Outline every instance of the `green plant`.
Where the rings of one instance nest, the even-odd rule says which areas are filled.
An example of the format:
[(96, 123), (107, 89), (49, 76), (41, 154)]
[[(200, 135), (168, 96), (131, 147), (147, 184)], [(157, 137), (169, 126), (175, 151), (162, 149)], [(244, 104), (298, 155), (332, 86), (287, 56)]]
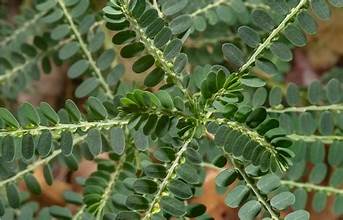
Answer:
[[(218, 193), (226, 191), (231, 186), (224, 202), (231, 208), (239, 208), (238, 214), (241, 219), (309, 219), (309, 213), (305, 209), (308, 191), (314, 191), (313, 207), (318, 212), (324, 209), (328, 195), (335, 196), (334, 210), (338, 215), (342, 214), (343, 197), (342, 182), (343, 121), (342, 82), (334, 78), (314, 82), (307, 88), (299, 88), (296, 84), (282, 85), (283, 74), (292, 58), (292, 48), (305, 46), (307, 42), (306, 34), (316, 34), (317, 25), (314, 16), (327, 21), (330, 16), (329, 2), (333, 7), (343, 7), (343, 0), (263, 0), (259, 1), (227, 0), (210, 1), (166, 0), (110, 0), (101, 13), (92, 8), (89, 0), (36, 0), (34, 6), (35, 16), (22, 26), (12, 29), (4, 28), (0, 45), (4, 55), (0, 59), (0, 84), (3, 98), (14, 99), (32, 79), (38, 79), (41, 71), (50, 73), (52, 62), (58, 65), (69, 63), (68, 77), (83, 79), (75, 92), (75, 98), (88, 97), (81, 112), (72, 100), (66, 100), (64, 107), (56, 112), (46, 101), (35, 107), (25, 102), (14, 115), (5, 107), (0, 108), (0, 140), (1, 144), (0, 171), (0, 193), (7, 196), (0, 196), (0, 215), (4, 219), (24, 218), (29, 219), (170, 219), (174, 217), (181, 219), (211, 219), (203, 204), (192, 204), (191, 198), (200, 195), (208, 166), (219, 170), (216, 182)], [(82, 195), (69, 191), (63, 193), (66, 202), (80, 206), (76, 214), (66, 207), (54, 206), (39, 209), (36, 203), (29, 200), (28, 193), (18, 189), (17, 181), (23, 179), (30, 193), (41, 194), (41, 188), (32, 171), (43, 165), (46, 184), (53, 184), (52, 163), (63, 163), (72, 171), (77, 170), (79, 161), (83, 158), (94, 161), (98, 169), (86, 179), (79, 179), (79, 184), (84, 188)], [(130, 84), (120, 79), (124, 72), (123, 59), (133, 59), (132, 71), (138, 74), (146, 73), (143, 85)], [(306, 183), (299, 180), (307, 178), (304, 171), (309, 161), (313, 166)], [(329, 170), (333, 170), (328, 187), (321, 184)], [(38, 30), (27, 32), (36, 21), (39, 25)], [(107, 34), (113, 35), (112, 44), (106, 43)], [(108, 159), (99, 159), (99, 153), (108, 153)], [(205, 50), (208, 44), (214, 45), (212, 51)], [(329, 150), (325, 152), (325, 145), (330, 145)], [(324, 162), (328, 153), (328, 163)]]

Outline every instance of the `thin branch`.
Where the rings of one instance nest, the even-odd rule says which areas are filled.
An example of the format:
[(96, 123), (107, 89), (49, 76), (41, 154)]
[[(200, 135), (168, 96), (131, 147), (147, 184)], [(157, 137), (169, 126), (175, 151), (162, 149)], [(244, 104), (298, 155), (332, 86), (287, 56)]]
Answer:
[(249, 137), (249, 139), (250, 139), (256, 142), (260, 145), (264, 147), (269, 151), (270, 151), (273, 156), (274, 156), (278, 153), (275, 151), (275, 147), (270, 144), (270, 143), (266, 141), (264, 137), (257, 133), (255, 130), (251, 129), (246, 126), (242, 125), (239, 123), (225, 119), (215, 119), (214, 121), (218, 123), (219, 124), (225, 125), (231, 129), (236, 131)]
[(198, 15), (206, 12), (212, 9), (213, 8), (218, 7), (218, 6), (227, 2), (227, 3), (233, 1), (231, 0), (220, 0), (216, 1), (212, 2), (214, 3), (209, 4), (205, 7), (199, 9), (195, 11), (189, 16), (194, 17)]
[(34, 57), (31, 57), (28, 59), (22, 64), (12, 69), (7, 71), (2, 75), (0, 75), (0, 85), (15, 77), (22, 71), (26, 70), (27, 68), (38, 60), (42, 58), (46, 55), (56, 50), (67, 43), (73, 40), (74, 38), (75, 37), (71, 37), (67, 39), (60, 42), (55, 46), (52, 48), (47, 50), (40, 54), (38, 54)]
[[(15, 77), (22, 71), (23, 71), (29, 66), (50, 53), (56, 50), (57, 50), (64, 45), (72, 41), (75, 37), (74, 35), (60, 42), (56, 45), (54, 47), (50, 48), (46, 51), (40, 54), (38, 54), (34, 57), (30, 57), (22, 64), (10, 70), (8, 70), (2, 75), (0, 75), (0, 85)], [(100, 22), (96, 22), (90, 27), (90, 31), (92, 31), (93, 32), (95, 28), (104, 24), (106, 22), (102, 21), (98, 21)]]
[(28, 29), (29, 28), (37, 23), (38, 20), (46, 14), (46, 12), (41, 12), (39, 13), (38, 13), (31, 19), (24, 23), (9, 36), (1, 40), (0, 45), (0, 47), (3, 47), (8, 44), (15, 39), (20, 34), (27, 31)]
[(48, 163), (55, 158), (62, 152), (60, 148), (59, 150), (54, 151), (51, 155), (43, 159), (41, 159), (30, 165), (29, 165), (26, 169), (19, 172), (14, 176), (11, 177), (0, 182), (0, 188), (2, 188), (8, 184), (9, 183), (14, 182), (20, 179), (25, 175), (35, 170), (42, 165), (43, 165)]
[(100, 70), (97, 66), (96, 63), (87, 47), (87, 45), (84, 41), (78, 29), (73, 20), (73, 19), (69, 13), (67, 8), (65, 4), (64, 5), (64, 0), (57, 0), (57, 1), (63, 12), (65, 17), (68, 22), (73, 33), (75, 37), (79, 43), (82, 51), (85, 56), (89, 62), (93, 70), (95, 75), (98, 79), (100, 84), (103, 88), (105, 92), (105, 94), (111, 99), (115, 98), (114, 97), (113, 92), (109, 86), (106, 82)]
[(252, 182), (249, 177), (245, 172), (244, 170), (240, 168), (240, 167), (230, 155), (226, 154), (227, 158), (228, 159), (229, 159), (237, 172), (239, 172), (248, 187), (252, 190), (255, 195), (257, 199), (263, 206), (268, 212), (273, 220), (278, 220), (280, 219), (268, 202), (267, 202), (257, 188)]
[(192, 140), (195, 134), (195, 130), (196, 132), (195, 128), (192, 134), (186, 141), (179, 151), (177, 152), (175, 160), (172, 163), (169, 169), (168, 169), (166, 177), (164, 179), (160, 185), (159, 188), (158, 192), (155, 195), (155, 196), (148, 209), (144, 214), (142, 218), (142, 220), (147, 220), (151, 218), (151, 215), (155, 213), (153, 213), (155, 205), (158, 204), (163, 195), (164, 190), (165, 190), (168, 185), (170, 181), (172, 176), (173, 176), (175, 171), (178, 167), (180, 163), (180, 161), (189, 144)]
[(164, 58), (163, 52), (155, 46), (153, 40), (149, 39), (146, 35), (143, 29), (141, 29), (139, 24), (137, 20), (131, 16), (131, 14), (128, 8), (127, 2), (126, 0), (122, 0), (121, 9), (123, 12), (125, 16), (127, 21), (131, 24), (131, 28), (134, 30), (138, 37), (140, 42), (144, 44), (148, 54), (152, 55), (156, 61), (160, 64), (160, 66), (167, 75), (169, 77), (173, 79), (177, 85), (180, 90), (185, 94), (187, 94), (187, 92), (185, 88), (183, 88), (182, 83), (182, 78), (178, 76), (178, 74), (174, 72), (173, 66), (174, 67), (173, 63), (172, 63)]
[(124, 165), (126, 159), (126, 155), (122, 155), (118, 163), (116, 164), (115, 171), (110, 175), (110, 179), (106, 188), (104, 192), (100, 201), (100, 203), (97, 209), (97, 213), (96, 220), (101, 220), (102, 218), (102, 213), (107, 203), (107, 202), (111, 196), (113, 189), (118, 179)]
[[(257, 58), (263, 51), (269, 47), (273, 40), (277, 38), (277, 37), (284, 29), (287, 25), (300, 11), (309, 1), (310, 0), (301, 0), (296, 7), (292, 8), (289, 13), (281, 22), (269, 35), (265, 40), (263, 43), (261, 43), (250, 57), (245, 64), (242, 65), (236, 74), (240, 77), (244, 75), (246, 70), (251, 67), (251, 65), (255, 62)], [(216, 98), (224, 95), (226, 91), (225, 90), (226, 86), (229, 81), (225, 81), (223, 88), (219, 90), (215, 95), (214, 93), (212, 100), (215, 100)]]
[(336, 194), (343, 195), (343, 189), (340, 189), (328, 186), (321, 186), (310, 183), (304, 183), (287, 180), (281, 180), (281, 184), (286, 186), (290, 188), (294, 188), (294, 187), (298, 188), (302, 188), (309, 192), (312, 191), (322, 191), (327, 193), (328, 194)]
[[(275, 213), (273, 209), (270, 205), (264, 198), (257, 188), (256, 188), (254, 184), (244, 170), (240, 168), (240, 167), (236, 162), (233, 156), (227, 153), (225, 153), (225, 157), (230, 161), (234, 168), (242, 177), (247, 186), (252, 190), (258, 200), (268, 212), (273, 220), (279, 220), (279, 218), (277, 214)], [(206, 137), (211, 140), (215, 140), (215, 136), (211, 133), (207, 131), (206, 132)], [(223, 151), (225, 152), (224, 148)]]
[(343, 141), (343, 136), (339, 135), (322, 136), (316, 135), (307, 135), (289, 134), (291, 135), (287, 135), (287, 137), (293, 140), (297, 141), (301, 140), (302, 141), (309, 142), (313, 142), (320, 141), (326, 144), (330, 144), (334, 142), (335, 141)]
[(281, 113), (294, 112), (298, 112), (317, 111), (343, 111), (343, 104), (331, 104), (333, 105), (318, 106), (314, 105), (302, 107), (290, 107), (282, 109), (275, 109), (271, 108), (267, 109), (268, 112), (273, 113)]
[(301, 0), (295, 8), (292, 8), (290, 12), (282, 21), (270, 34), (263, 43), (259, 45), (259, 46), (250, 57), (246, 63), (239, 69), (239, 74), (241, 74), (245, 72), (253, 63), (255, 63), (257, 56), (259, 56), (265, 49), (269, 47), (271, 43), (279, 34), (293, 18), (293, 17), (297, 15), (302, 8), (310, 1), (308, 0)]
[(86, 208), (86, 207), (84, 204), (73, 217), (72, 220), (81, 220), (81, 218)]
[(84, 131), (88, 130), (91, 128), (96, 128), (103, 129), (110, 128), (114, 126), (120, 126), (124, 125), (128, 123), (128, 121), (119, 119), (112, 119), (108, 120), (105, 120), (93, 122), (89, 122), (85, 121), (75, 124), (58, 124), (54, 126), (43, 126), (41, 125), (34, 128), (20, 128), (16, 130), (8, 130), (0, 129), (0, 137), (11, 136), (21, 136), (25, 134), (38, 135), (43, 132), (41, 131), (47, 130), (51, 132), (55, 132), (57, 134), (62, 131), (67, 130), (73, 132), (74, 132), (78, 129), (80, 129)]
[[(191, 17), (194, 17), (200, 14), (205, 13), (210, 10), (219, 6), (220, 5), (230, 5), (233, 3), (231, 2), (236, 0), (218, 0), (210, 4), (209, 4), (206, 6), (197, 10), (190, 14)], [(269, 9), (269, 6), (262, 4), (257, 4), (246, 2), (244, 2), (244, 5), (253, 9), (260, 8)]]
[[(62, 151), (63, 150), (59, 149), (54, 151), (47, 157), (42, 159), (40, 159), (36, 161), (32, 164), (28, 165), (25, 169), (19, 172), (15, 175), (2, 181), (0, 181), (0, 189), (7, 185), (9, 183), (18, 181), (20, 179), (27, 174), (32, 172), (42, 165), (47, 164), (52, 160), (54, 159), (62, 153)], [(75, 138), (73, 144), (76, 144), (81, 142), (84, 138), (84, 136), (79, 137)]]

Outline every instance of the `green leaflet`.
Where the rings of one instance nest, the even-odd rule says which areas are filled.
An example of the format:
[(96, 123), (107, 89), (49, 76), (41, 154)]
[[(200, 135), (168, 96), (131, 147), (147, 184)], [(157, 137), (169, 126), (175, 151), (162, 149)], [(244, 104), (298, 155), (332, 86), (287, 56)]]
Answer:
[(323, 0), (314, 0), (312, 1), (311, 2), (311, 7), (314, 12), (320, 19), (324, 20), (328, 20), (330, 18), (331, 14), (328, 4)]
[(33, 158), (36, 146), (35, 145), (33, 138), (30, 134), (26, 134), (22, 139), (22, 143), (21, 146), (22, 150), (21, 152), (22, 156), (25, 160), (29, 160)]
[(275, 208), (279, 210), (282, 210), (295, 203), (295, 197), (292, 193), (288, 192), (283, 192), (274, 196), (270, 201), (271, 205)]
[(81, 205), (82, 203), (82, 198), (80, 194), (79, 196), (79, 194), (72, 191), (65, 191), (63, 194), (63, 198), (69, 203), (75, 204), (77, 205)]
[(89, 108), (90, 113), (95, 117), (102, 120), (107, 118), (108, 116), (108, 114), (107, 110), (101, 101), (95, 97), (90, 97), (87, 101), (87, 105)]
[(167, 188), (172, 194), (178, 198), (182, 199), (183, 200), (190, 199), (193, 195), (193, 193), (191, 187), (186, 183), (180, 180), (172, 180), (169, 184)]
[(99, 82), (95, 77), (91, 77), (81, 83), (77, 88), (75, 92), (76, 97), (81, 98), (89, 95), (99, 86)]
[(186, 211), (186, 207), (185, 207), (184, 203), (174, 198), (165, 196), (161, 199), (160, 203), (163, 210), (170, 214), (174, 216), (180, 216), (184, 215)]
[(93, 156), (95, 156), (102, 152), (103, 149), (102, 148), (103, 143), (102, 142), (101, 134), (99, 130), (95, 128), (93, 128), (88, 131), (86, 139), (88, 146), (89, 149)]
[(249, 195), (249, 188), (243, 185), (238, 185), (240, 186), (236, 186), (233, 190), (228, 193), (225, 199), (225, 203), (230, 207), (232, 208), (236, 208), (239, 207), (243, 200), (244, 201)]
[(5, 123), (12, 127), (17, 128), (21, 127), (20, 126), (18, 122), (14, 116), (6, 109), (1, 107), (0, 110), (0, 115), (1, 119), (5, 121)]
[(313, 209), (317, 212), (319, 212), (323, 211), (326, 205), (327, 201), (327, 196), (325, 192), (319, 192), (321, 191), (317, 192), (316, 192), (314, 196), (312, 201), (312, 205)]
[(53, 181), (53, 177), (54, 179), (51, 167), (48, 163), (45, 167), (44, 165), (43, 172), (43, 173), (45, 181), (48, 185), (52, 185)]
[(57, 114), (49, 104), (45, 102), (42, 102), (39, 107), (39, 111), (43, 114), (48, 121), (53, 124), (58, 124), (60, 119), (59, 118)]
[(302, 210), (299, 210), (295, 211), (289, 214), (285, 217), (285, 220), (298, 220), (302, 219), (306, 220), (310, 219), (310, 214), (306, 211)]
[(187, 15), (183, 15), (176, 18), (170, 22), (170, 27), (172, 31), (173, 34), (179, 34), (184, 32), (188, 30), (192, 25), (192, 20), (191, 16)]
[(293, 59), (293, 57), (292, 53), (290, 49), (286, 44), (279, 42), (275, 42), (271, 45), (270, 49), (273, 54), (281, 60), (287, 62)]
[(224, 56), (233, 67), (233, 68), (237, 68), (241, 67), (244, 63), (244, 57), (243, 53), (239, 48), (232, 44), (224, 44), (222, 48), (222, 49)]
[(147, 70), (153, 65), (155, 61), (152, 55), (147, 55), (140, 58), (133, 64), (132, 68), (134, 72), (139, 73), (145, 72)]
[(247, 26), (242, 26), (238, 28), (238, 33), (240, 37), (244, 42), (244, 43), (253, 48), (257, 47), (261, 40), (259, 35), (257, 34), (255, 30)]
[(329, 0), (330, 3), (335, 7), (343, 7), (343, 1), (341, 0)]
[(72, 215), (69, 209), (63, 207), (57, 206), (53, 206), (49, 208), (49, 213), (53, 216), (57, 218), (66, 218), (68, 219), (72, 217)]
[(172, 1), (165, 1), (162, 6), (162, 12), (167, 16), (173, 15), (176, 14), (184, 9), (188, 3), (188, 0), (183, 0), (179, 1), (175, 0), (170, 0)]
[(110, 130), (110, 140), (111, 146), (114, 152), (120, 155), (123, 154), (125, 147), (125, 137), (123, 129), (115, 127)]
[(239, 209), (238, 216), (242, 219), (253, 219), (258, 215), (262, 208), (260, 203), (254, 200), (251, 200), (243, 205), (242, 208)]
[(31, 174), (24, 176), (24, 180), (26, 184), (26, 185), (31, 192), (35, 194), (41, 194), (41, 189), (39, 184), (36, 178)]
[(309, 178), (309, 181), (315, 184), (319, 184), (320, 183), (325, 179), (327, 172), (327, 166), (325, 164), (321, 163), (317, 163), (311, 171)]
[(61, 60), (65, 60), (70, 58), (74, 56), (79, 50), (79, 44), (76, 42), (71, 42), (67, 44), (62, 47), (59, 52), (59, 57)]
[(237, 173), (233, 170), (227, 169), (229, 170), (225, 170), (218, 174), (218, 176), (216, 178), (216, 185), (222, 187), (226, 187), (228, 186), (235, 181), (237, 177)]
[(141, 193), (152, 194), (156, 192), (158, 187), (157, 183), (153, 181), (148, 179), (145, 179), (141, 178), (143, 179), (138, 179), (134, 182), (133, 186), (136, 192)]
[(16, 185), (14, 184), (8, 184), (6, 187), (6, 191), (7, 197), (9, 204), (12, 208), (19, 208), (20, 204), (20, 197), (18, 189)]
[(303, 11), (298, 15), (297, 19), (301, 28), (307, 33), (313, 35), (317, 33), (317, 24), (315, 20), (309, 15), (307, 11)]
[(166, 175), (166, 168), (164, 166), (156, 164), (152, 164), (154, 165), (149, 165), (143, 169), (145, 174), (150, 177), (155, 178), (164, 178)]
[(201, 204), (191, 204), (187, 206), (187, 211), (186, 216), (188, 217), (195, 218), (193, 217), (198, 217), (202, 215), (206, 212), (206, 206), (205, 206)]
[(89, 66), (89, 65), (88, 61), (84, 60), (80, 60), (76, 62), (69, 68), (68, 73), (68, 77), (73, 79), (74, 78), (80, 77), (82, 75), (88, 70)]
[(51, 37), (52, 39), (57, 41), (62, 39), (66, 37), (70, 32), (69, 26), (67, 24), (64, 24), (60, 25), (53, 29), (51, 33)]
[(272, 30), (275, 26), (273, 19), (270, 16), (267, 12), (263, 10), (258, 9), (254, 11), (253, 11), (252, 15), (253, 23), (257, 26), (263, 30), (268, 31)]
[(68, 131), (63, 131), (61, 135), (61, 145), (62, 153), (67, 156), (71, 155), (73, 150), (73, 138), (72, 133)]
[(4, 160), (9, 162), (14, 160), (15, 158), (17, 145), (15, 144), (15, 140), (14, 138), (10, 136), (6, 136), (2, 141), (2, 149), (1, 153), (2, 157)]
[(21, 105), (18, 111), (18, 116), (21, 126), (25, 127), (36, 126), (40, 123), (40, 119), (38, 114), (37, 112), (32, 105), (28, 103), (23, 103), (25, 104)]
[(149, 204), (147, 199), (141, 196), (137, 195), (130, 195), (126, 200), (126, 204), (130, 209), (137, 210), (145, 210), (149, 208)]
[(305, 35), (303, 33), (300, 28), (293, 24), (291, 24), (285, 29), (284, 34), (287, 39), (295, 46), (300, 47), (305, 46), (307, 42)]
[(257, 185), (258, 189), (262, 192), (266, 194), (271, 192), (280, 186), (280, 178), (274, 174), (267, 174), (267, 175), (262, 177), (257, 183)]

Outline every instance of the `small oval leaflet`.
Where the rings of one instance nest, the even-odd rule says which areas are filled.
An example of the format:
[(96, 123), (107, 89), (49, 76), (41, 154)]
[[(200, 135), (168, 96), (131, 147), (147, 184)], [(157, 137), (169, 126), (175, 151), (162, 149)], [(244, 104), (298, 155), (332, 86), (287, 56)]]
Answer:
[(110, 144), (112, 148), (112, 149), (115, 153), (120, 155), (123, 154), (123, 153), (125, 149), (125, 135), (123, 129), (119, 127), (112, 127), (110, 131)]

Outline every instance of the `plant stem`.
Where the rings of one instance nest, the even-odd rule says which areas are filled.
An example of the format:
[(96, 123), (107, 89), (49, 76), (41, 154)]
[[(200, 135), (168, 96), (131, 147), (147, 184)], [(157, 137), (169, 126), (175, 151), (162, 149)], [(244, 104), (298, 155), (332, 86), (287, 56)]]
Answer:
[(327, 186), (321, 186), (310, 183), (306, 183), (296, 182), (288, 180), (281, 180), (281, 184), (287, 186), (291, 188), (295, 187), (298, 188), (302, 188), (308, 191), (323, 191), (327, 193), (328, 194), (343, 194), (343, 189), (338, 189), (333, 187)]
[[(249, 177), (245, 172), (244, 170), (240, 168), (240, 167), (236, 162), (233, 156), (227, 153), (225, 153), (225, 157), (230, 161), (234, 168), (242, 177), (247, 186), (252, 190), (258, 200), (264, 207), (268, 212), (273, 220), (279, 220), (279, 219), (278, 215), (277, 215), (269, 204), (263, 197), (260, 193), (259, 191), (251, 181)], [(206, 134), (207, 138), (211, 140), (215, 140), (215, 136), (207, 131)], [(223, 151), (224, 152), (225, 152), (224, 148)]]
[(292, 8), (290, 12), (282, 21), (278, 26), (278, 27), (273, 30), (263, 43), (258, 46), (258, 47), (250, 57), (248, 61), (239, 69), (239, 74), (243, 74), (256, 60), (257, 56), (261, 54), (265, 49), (269, 47), (271, 43), (277, 36), (286, 26), (288, 22), (292, 20), (294, 16), (296, 16), (302, 8), (303, 7), (307, 4), (309, 0), (301, 0), (296, 7)]
[(26, 22), (17, 29), (9, 36), (1, 40), (0, 45), (0, 47), (3, 47), (8, 44), (13, 40), (20, 34), (24, 32), (33, 25), (37, 23), (38, 20), (44, 16), (47, 12), (46, 11), (44, 12), (40, 12), (35, 15), (34, 16), (33, 18)]
[(163, 181), (160, 185), (158, 192), (155, 195), (155, 196), (148, 209), (144, 214), (144, 217), (143, 215), (142, 220), (146, 220), (150, 219), (152, 214), (153, 214), (154, 208), (157, 203), (159, 203), (159, 201), (162, 197), (162, 195), (165, 189), (168, 185), (176, 169), (179, 165), (184, 152), (186, 151), (189, 144), (192, 140), (195, 134), (195, 128), (192, 134), (186, 141), (179, 151), (177, 152), (175, 160), (172, 163), (170, 167), (167, 172), (167, 174)]
[[(6, 185), (11, 182), (14, 182), (18, 180), (28, 173), (32, 172), (42, 165), (49, 163), (52, 160), (58, 156), (62, 153), (62, 150), (60, 149), (53, 151), (49, 156), (42, 159), (40, 159), (36, 161), (32, 164), (28, 165), (25, 169), (19, 172), (15, 175), (11, 177), (0, 182), (0, 189), (4, 187)], [(80, 136), (82, 137), (79, 137), (74, 140), (74, 144), (80, 143), (84, 138), (84, 136)]]
[(270, 205), (263, 197), (259, 191), (251, 181), (249, 177), (245, 172), (244, 170), (239, 167), (235, 161), (231, 156), (227, 154), (227, 157), (231, 162), (234, 167), (240, 174), (243, 178), (246, 183), (247, 186), (252, 190), (255, 195), (257, 199), (264, 207), (268, 212), (273, 220), (278, 220), (280, 219), (276, 213), (274, 211)]
[(335, 141), (343, 141), (343, 136), (339, 135), (335, 136), (335, 135), (328, 136), (310, 135), (305, 135), (291, 134), (286, 136), (291, 139), (296, 141), (301, 140), (307, 142), (313, 142), (320, 141), (326, 144), (330, 144), (334, 142)]
[(111, 196), (113, 189), (118, 178), (120, 173), (121, 173), (123, 167), (126, 159), (126, 155), (124, 154), (125, 155), (121, 155), (119, 162), (118, 162), (114, 172), (110, 175), (110, 179), (108, 184), (101, 199), (99, 206), (98, 205), (96, 220), (102, 220), (102, 216), (103, 210), (104, 209), (106, 205), (108, 200)]
[(79, 31), (74, 22), (72, 17), (69, 13), (64, 3), (64, 0), (56, 0), (61, 8), (63, 12), (65, 17), (68, 22), (73, 33), (78, 42), (79, 42), (81, 49), (83, 52), (93, 70), (95, 75), (99, 81), (104, 90), (106, 95), (111, 99), (115, 98), (114, 97), (113, 92), (110, 88), (108, 84), (106, 82), (100, 70), (97, 66), (95, 61), (92, 56), (91, 52), (88, 50), (87, 45), (84, 41)]
[(290, 107), (282, 109), (275, 109), (271, 108), (267, 109), (268, 112), (273, 113), (282, 113), (293, 112), (297, 112), (316, 111), (343, 111), (343, 104), (332, 104), (334, 105), (316, 106), (314, 105), (302, 107)]
[(77, 123), (79, 124), (58, 124), (54, 126), (40, 126), (33, 128), (20, 128), (16, 130), (11, 131), (7, 130), (1, 130), (0, 128), (0, 137), (3, 137), (8, 135), (11, 136), (21, 136), (25, 134), (38, 135), (42, 132), (42, 131), (47, 130), (51, 132), (57, 132), (57, 134), (62, 131), (67, 130), (74, 132), (78, 129), (81, 129), (85, 131), (89, 130), (91, 128), (99, 128), (104, 129), (109, 128), (115, 126), (119, 126), (124, 125), (128, 123), (128, 121), (117, 119), (112, 119), (110, 120), (105, 120), (94, 122), (86, 122), (88, 121)]

